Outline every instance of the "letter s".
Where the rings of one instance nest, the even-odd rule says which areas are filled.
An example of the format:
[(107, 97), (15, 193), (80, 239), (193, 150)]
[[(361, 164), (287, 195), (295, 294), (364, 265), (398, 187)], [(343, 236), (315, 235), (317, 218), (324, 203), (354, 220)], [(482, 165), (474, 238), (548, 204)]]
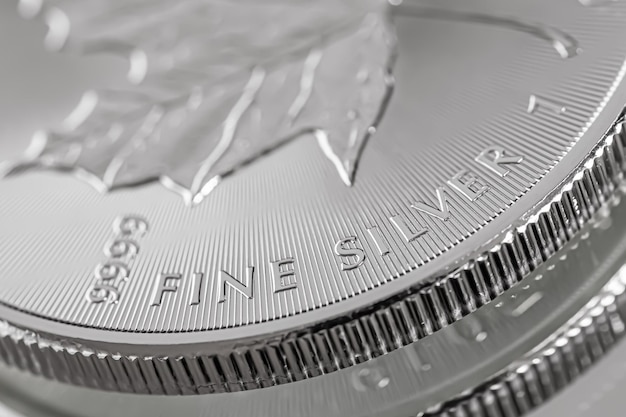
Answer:
[[(357, 247), (353, 248), (347, 247), (347, 244), (352, 243), (356, 244), (358, 240), (356, 236), (351, 236), (342, 239), (337, 242), (335, 246), (335, 254), (341, 257), (341, 267), (342, 271), (347, 271), (352, 270), (362, 265), (366, 259), (366, 255), (363, 249)], [(356, 258), (354, 262), (350, 262), (352, 257)]]

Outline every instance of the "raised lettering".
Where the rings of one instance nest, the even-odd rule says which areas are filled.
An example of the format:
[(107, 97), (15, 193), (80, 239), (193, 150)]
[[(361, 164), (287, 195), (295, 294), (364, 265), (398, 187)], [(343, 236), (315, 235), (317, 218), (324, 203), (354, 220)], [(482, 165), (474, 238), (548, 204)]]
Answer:
[(139, 217), (133, 216), (125, 216), (119, 218), (115, 220), (113, 227), (115, 233), (120, 235), (127, 236), (134, 234), (141, 236), (145, 234), (148, 230), (149, 226), (147, 222), (143, 219)]
[(274, 293), (295, 289), (297, 288), (297, 284), (295, 274), (295, 260), (292, 258), (287, 258), (273, 262), (271, 261), (274, 287)]
[(532, 114), (538, 111), (539, 108), (545, 108), (557, 114), (564, 114), (568, 109), (564, 106), (556, 102), (536, 95), (530, 95), (527, 111), (528, 113)]
[(509, 155), (505, 149), (497, 146), (491, 146), (482, 151), (475, 159), (479, 163), (487, 168), (501, 177), (504, 177), (510, 173), (510, 169), (503, 165), (519, 164), (523, 161), (524, 157), (517, 155)]
[[(341, 239), (335, 244), (335, 254), (341, 257), (341, 267), (342, 271), (350, 271), (362, 265), (367, 257), (364, 250), (358, 247), (350, 247), (346, 245), (353, 244), (356, 246), (358, 240), (356, 236), (352, 236)], [(349, 261), (353, 260), (353, 262)]]
[(201, 272), (197, 272), (192, 275), (192, 289), (190, 295), (189, 305), (196, 305), (200, 304), (201, 290), (202, 290), (204, 274)]
[(247, 268), (247, 273), (245, 277), (245, 283), (238, 280), (224, 270), (220, 271), (218, 275), (218, 288), (220, 288), (218, 295), (218, 302), (222, 303), (226, 301), (227, 293), (227, 288), (229, 286), (242, 295), (249, 299), (253, 299), (253, 290), (254, 268), (252, 265)]
[(438, 187), (436, 190), (436, 194), (439, 206), (440, 207), (434, 207), (422, 201), (416, 203), (411, 206), (421, 212), (437, 218), (441, 220), (446, 221), (450, 218), (450, 214), (448, 205), (447, 201), (445, 197), (445, 192), (443, 187)]
[(380, 229), (376, 226), (372, 226), (372, 227), (367, 229), (367, 230), (379, 253), (382, 256), (388, 255), (390, 252), (390, 250), (385, 239), (380, 232)]
[(114, 304), (118, 302), (120, 294), (119, 290), (113, 286), (105, 284), (94, 284), (86, 294), (86, 299), (90, 302), (96, 304), (102, 303), (106, 301), (110, 304)]
[(180, 280), (182, 276), (178, 273), (161, 273), (158, 280), (157, 285), (154, 289), (151, 306), (160, 306), (163, 300), (163, 295), (167, 292), (176, 292), (179, 286), (173, 283)]
[(428, 229), (419, 229), (415, 231), (411, 230), (405, 219), (401, 215), (397, 215), (390, 218), (390, 221), (394, 224), (406, 241), (408, 243), (409, 243), (415, 240), (428, 232)]
[(488, 191), (489, 187), (482, 184), (480, 179), (474, 174), (467, 170), (463, 170), (456, 174), (452, 179), (448, 180), (448, 184), (472, 202), (476, 201), (480, 197), (486, 192)]

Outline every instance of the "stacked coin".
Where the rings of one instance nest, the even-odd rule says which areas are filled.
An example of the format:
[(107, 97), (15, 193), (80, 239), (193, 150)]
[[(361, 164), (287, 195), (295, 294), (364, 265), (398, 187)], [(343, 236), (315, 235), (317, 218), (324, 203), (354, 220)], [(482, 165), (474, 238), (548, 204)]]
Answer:
[[(522, 416), (534, 410), (541, 416), (558, 409), (558, 402), (545, 404), (574, 381), (590, 381), (586, 371), (608, 354), (623, 362), (622, 336), (626, 318), (626, 208), (621, 202), (626, 164), (625, 3), (620, 1), (382, 0), (311, 1), (135, 0), (24, 0), (0, 6), (0, 49), (6, 65), (0, 66), (0, 318), (0, 384), (6, 406), (26, 415), (69, 415), (352, 416)], [(566, 400), (581, 413), (602, 403), (602, 394)]]

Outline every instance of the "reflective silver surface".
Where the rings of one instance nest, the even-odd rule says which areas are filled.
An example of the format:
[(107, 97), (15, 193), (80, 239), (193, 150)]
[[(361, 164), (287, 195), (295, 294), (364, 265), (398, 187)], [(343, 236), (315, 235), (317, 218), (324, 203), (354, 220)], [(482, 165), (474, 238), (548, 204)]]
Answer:
[[(460, 395), (472, 395), (476, 386), (493, 377), (511, 372), (516, 373), (548, 345), (558, 342), (564, 328), (599, 329), (598, 334), (607, 335), (605, 325), (580, 324), (585, 317), (602, 317), (593, 310), (601, 304), (608, 309), (611, 319), (613, 342), (623, 335), (624, 328), (619, 326), (620, 317), (624, 318), (624, 271), (622, 267), (626, 258), (625, 222), (626, 204), (612, 209), (611, 218), (606, 211), (595, 216), (595, 221), (564, 249), (560, 257), (539, 268), (526, 285), (517, 286), (474, 314), (421, 341), (364, 364), (317, 378), (276, 387), (246, 392), (177, 397), (158, 395), (147, 396), (104, 392), (41, 380), (19, 371), (2, 369), (3, 391), (9, 402), (29, 415), (51, 415), (112, 416), (124, 413), (141, 416), (164, 416), (180, 413), (196, 416), (368, 416), (408, 417)], [(550, 372), (534, 383), (553, 387), (540, 397), (548, 401), (570, 381), (581, 375), (574, 373), (567, 377)], [(560, 356), (552, 353), (556, 368), (565, 364)], [(604, 297), (596, 297), (604, 289)]]
[[(579, 156), (589, 151), (609, 124), (592, 125), (600, 110), (607, 110), (602, 122), (617, 117), (623, 103), (605, 105), (620, 85), (624, 56), (622, 3), (586, 8), (571, 0), (557, 4), (509, 2), (495, 9), (500, 14), (553, 26), (575, 38), (581, 50), (575, 57), (563, 58), (550, 42), (508, 27), (442, 19), (395, 17), (399, 40), (394, 94), (374, 138), (364, 152), (354, 186), (347, 188), (314, 140), (302, 137), (259, 159), (223, 181), (206, 200), (191, 209), (160, 185), (148, 185), (102, 194), (68, 174), (27, 172), (1, 180), (3, 199), (3, 303), (43, 317), (94, 328), (144, 332), (191, 331), (237, 327), (315, 310), (316, 314), (296, 320), (318, 320), (363, 306), (416, 284), (423, 277), (452, 266), (472, 248), (479, 247), (531, 208), (538, 198), (530, 194), (524, 202), (509, 208), (576, 143), (578, 147), (563, 163), (563, 171), (572, 170)], [(85, 302), (85, 297), (101, 284), (94, 270), (112, 260), (105, 254), (118, 235), (113, 228), (116, 218), (130, 215), (142, 216), (150, 227), (143, 236), (131, 236), (139, 250), (137, 256), (119, 259), (128, 269), (127, 279), (109, 280), (116, 292), (117, 304)], [(501, 166), (508, 174), (503, 177), (474, 159), (492, 145), (522, 158), (521, 162)], [(294, 259), (286, 268), (295, 269), (296, 287), (283, 291), (273, 286), (273, 262)], [(177, 293), (166, 292), (162, 305), (154, 306), (155, 283), (162, 273), (180, 274)], [(238, 292), (229, 286), (226, 302), (220, 303), (220, 280), (228, 279), (225, 274), (243, 282), (251, 278), (250, 290)], [(28, 148), (30, 136), (16, 136), (9, 125), (1, 146)], [(360, 267), (348, 270), (360, 259), (334, 253), (354, 246), (353, 235), (367, 259)], [(527, 110), (532, 95), (555, 101), (568, 110), (560, 114), (539, 101), (532, 113)], [(428, 213), (442, 210), (435, 192), (441, 186), (449, 203), (449, 221)], [(265, 333), (269, 327), (292, 328), (295, 320), (281, 320), (265, 326), (251, 326), (246, 332)], [(539, 185), (543, 195), (564, 178), (556, 172)], [(200, 303), (193, 304), (194, 274), (203, 274)], [(45, 129), (47, 120), (37, 121), (37, 112), (28, 118), (33, 129)], [(378, 227), (383, 256), (367, 230)], [(395, 223), (410, 225), (409, 244)], [(412, 240), (413, 232), (431, 230)], [(37, 251), (45, 250), (45, 257), (30, 256)], [(578, 140), (591, 128), (589, 139)], [(489, 233), (476, 233), (490, 224)], [(37, 294), (55, 294), (43, 299)], [(423, 201), (424, 210), (414, 209)], [(12, 85), (11, 76), (2, 81)]]
[[(23, 1), (0, 5), (0, 133), (0, 359), (14, 369), (76, 386), (70, 387), (6, 369), (18, 407), (96, 416), (135, 410), (142, 415), (187, 409), (193, 415), (207, 408), (218, 415), (421, 415), (464, 416), (524, 414), (548, 400), (611, 350), (623, 333), (622, 241), (623, 205), (618, 205), (626, 164), (625, 104), (626, 4), (622, 1), (384, 0), (235, 2), (207, 0)], [(29, 393), (30, 380), (51, 390)], [(149, 398), (105, 391), (151, 394)], [(85, 400), (96, 405), (84, 413)]]

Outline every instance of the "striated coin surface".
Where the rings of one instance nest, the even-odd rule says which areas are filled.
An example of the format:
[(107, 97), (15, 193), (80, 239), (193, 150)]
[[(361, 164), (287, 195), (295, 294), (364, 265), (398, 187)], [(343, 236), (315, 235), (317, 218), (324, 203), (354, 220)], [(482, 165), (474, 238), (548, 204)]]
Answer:
[[(0, 69), (0, 90), (15, 92), (0, 97), (3, 118), (0, 127), (0, 309), (5, 335), (23, 329), (45, 334), (44, 340), (68, 342), (58, 348), (143, 356), (218, 354), (315, 333), (324, 322), (340, 323), (365, 316), (447, 276), (455, 276), (409, 307), (366, 324), (355, 342), (344, 334), (326, 334), (293, 348), (298, 355), (250, 356), (230, 370), (214, 364), (218, 376), (204, 375), (207, 392), (265, 387), (347, 367), (415, 340), (476, 309), (519, 280), (569, 238), (610, 193), (621, 175), (623, 127), (617, 121), (625, 104), (626, 4), (620, 1), (451, 1), (295, 1), (274, 1), (262, 9), (253, 0), (240, 2), (94, 1), (87, 4), (67, 1), (20, 2), (23, 20), (10, 10), (15, 4), (2, 4), (0, 53), (9, 64)], [(542, 218), (532, 216), (554, 198), (562, 199), (562, 184), (569, 184), (573, 193)], [(152, 388), (125, 386), (115, 377), (110, 390), (147, 391)], [(195, 380), (172, 389), (174, 393), (199, 392)], [(491, 250), (495, 255), (492, 264), (467, 264)], [(394, 325), (388, 344), (378, 336)], [(29, 39), (18, 47), (10, 39)], [(353, 348), (360, 354), (340, 356)]]

